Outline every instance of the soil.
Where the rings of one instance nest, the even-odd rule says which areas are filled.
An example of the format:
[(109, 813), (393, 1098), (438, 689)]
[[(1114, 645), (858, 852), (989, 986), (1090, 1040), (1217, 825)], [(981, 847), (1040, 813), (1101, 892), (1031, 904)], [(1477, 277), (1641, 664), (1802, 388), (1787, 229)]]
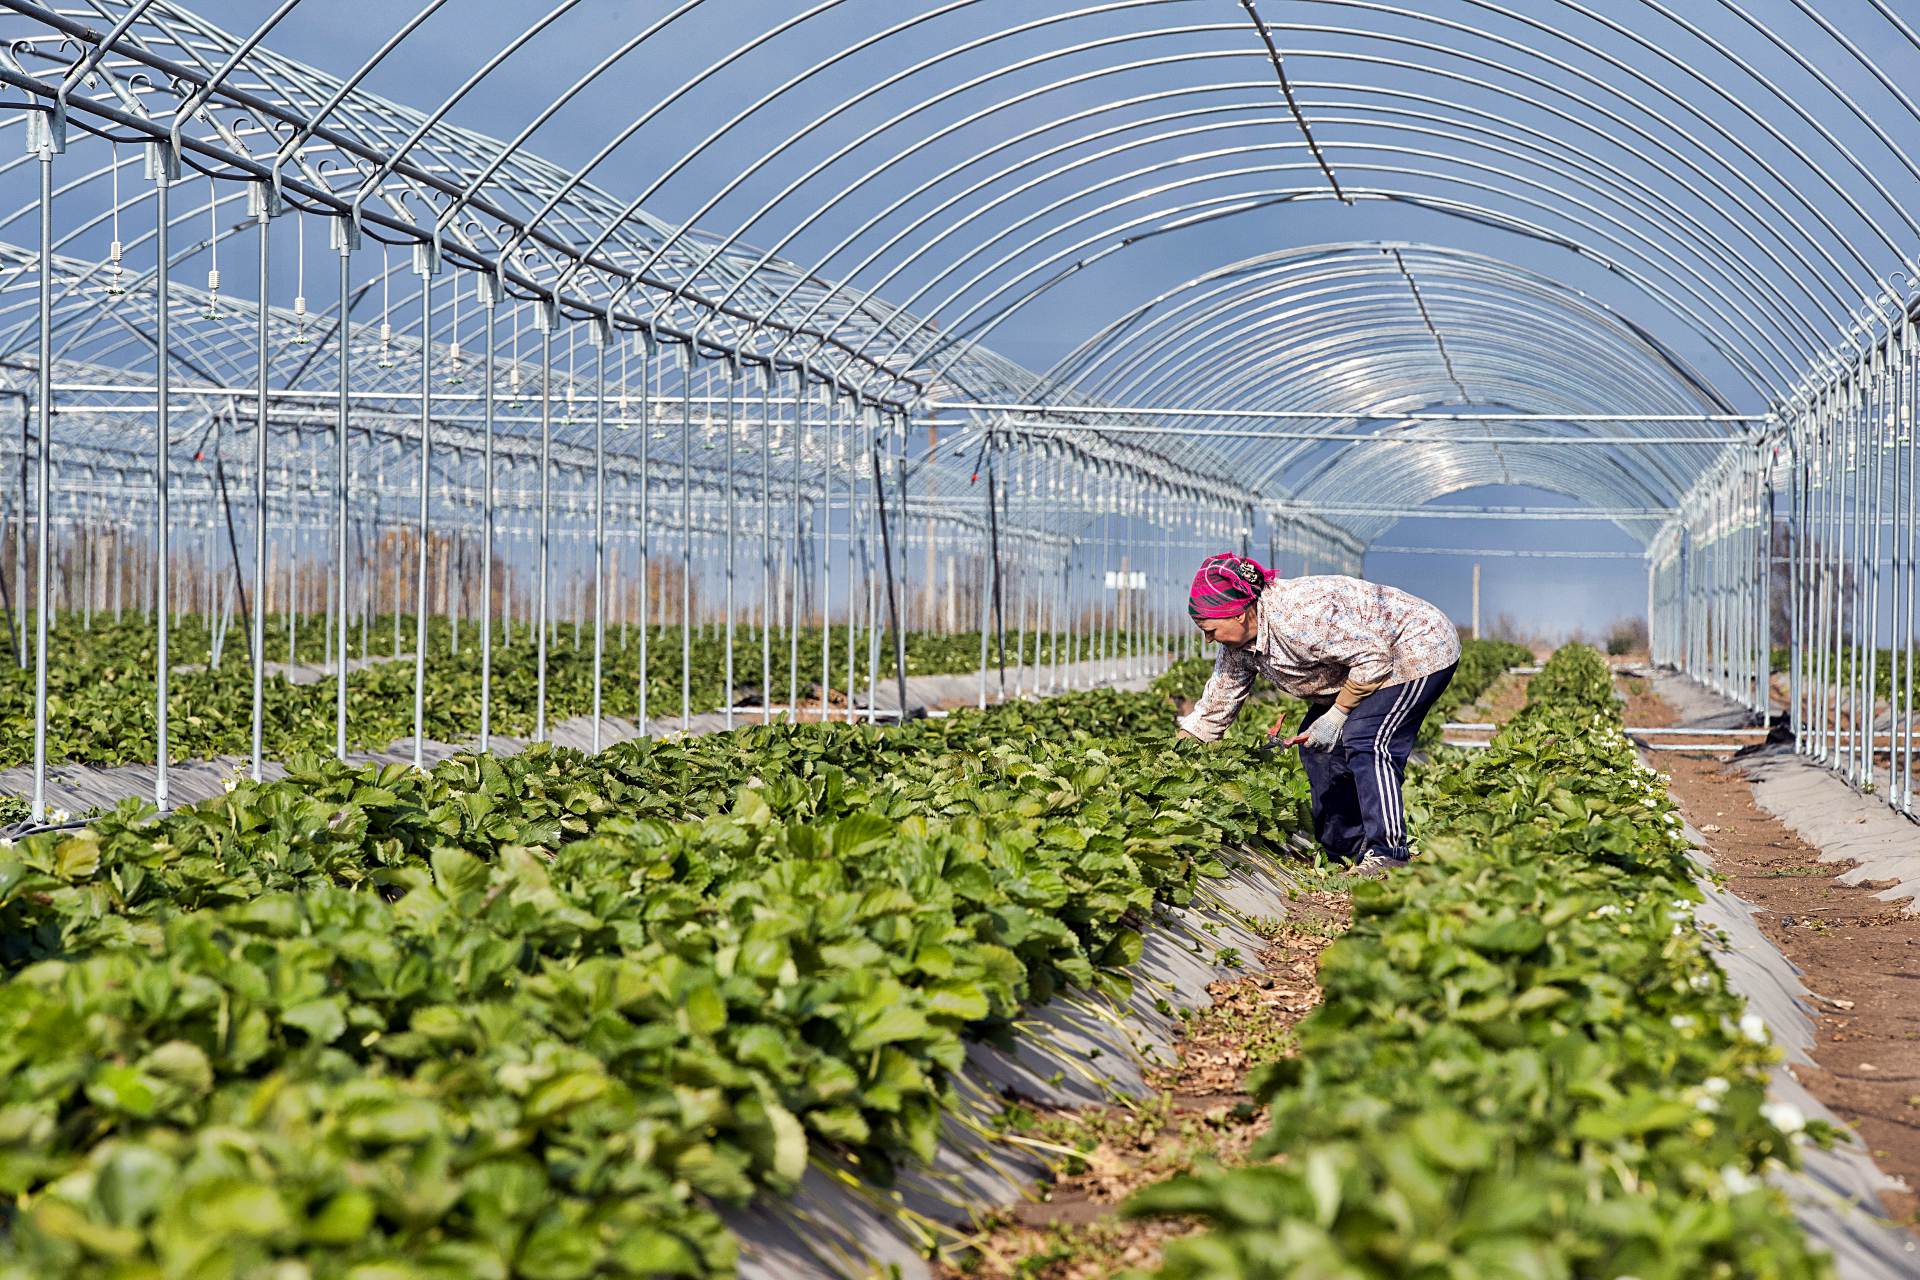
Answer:
[(1497, 678), (1471, 709), (1474, 713), (1471, 717), (1463, 715), (1462, 719), (1472, 722), (1503, 724), (1524, 706), (1532, 676), (1508, 672)]
[[(1459, 723), (1476, 724), (1480, 723), (1503, 724), (1525, 705), (1527, 692), (1532, 676), (1507, 672), (1497, 677), (1474, 703), (1459, 708), (1452, 718)], [(1484, 729), (1448, 729), (1445, 735), (1447, 741), (1455, 743), (1476, 743), (1488, 741), (1496, 730)]]
[[(1885, 1194), (1889, 1215), (1914, 1227), (1920, 1221), (1920, 1074), (1920, 918), (1874, 896), (1884, 885), (1844, 885), (1834, 878), (1852, 864), (1820, 862), (1819, 852), (1755, 803), (1751, 785), (1734, 767), (1713, 758), (1675, 751), (1659, 762), (1671, 775), (1670, 791), (1688, 820), (1704, 835), (1712, 864), (1737, 895), (1763, 909), (1757, 919), (1765, 935), (1801, 970), (1802, 980), (1820, 1006), (1812, 1052), (1818, 1068), (1793, 1068), (1800, 1081), (1860, 1135), (1879, 1167), (1914, 1190)], [(1649, 703), (1638, 723), (1659, 724)]]
[(1625, 725), (1661, 729), (1674, 725), (1677, 718), (1671, 707), (1654, 693), (1651, 681), (1640, 675), (1620, 675), (1615, 682), (1626, 700), (1623, 714)]
[(1242, 1090), (1248, 1070), (1295, 1053), (1294, 1028), (1320, 1001), (1317, 971), (1320, 954), (1347, 927), (1348, 897), (1333, 887), (1302, 890), (1272, 934), (1255, 973), (1210, 985), (1211, 1007), (1194, 1015), (1176, 1049), (1176, 1064), (1149, 1077), (1158, 1095), (1135, 1105), (1037, 1113), (1020, 1126), (1027, 1137), (1076, 1150), (1039, 1200), (1009, 1207), (985, 1222), (979, 1235), (963, 1243), (963, 1257), (937, 1263), (937, 1274), (950, 1280), (1094, 1280), (1128, 1267), (1154, 1267), (1165, 1242), (1196, 1230), (1191, 1224), (1167, 1220), (1127, 1221), (1116, 1212), (1121, 1202), (1142, 1186), (1213, 1164), (1246, 1164), (1255, 1141), (1267, 1130), (1266, 1111)]

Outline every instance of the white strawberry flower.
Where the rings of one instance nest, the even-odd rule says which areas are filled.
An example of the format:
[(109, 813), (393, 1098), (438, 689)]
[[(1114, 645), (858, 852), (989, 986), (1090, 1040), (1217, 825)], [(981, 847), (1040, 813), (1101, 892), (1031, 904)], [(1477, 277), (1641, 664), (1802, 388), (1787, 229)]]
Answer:
[(1782, 1133), (1791, 1136), (1802, 1132), (1806, 1125), (1805, 1117), (1799, 1108), (1790, 1103), (1778, 1102), (1769, 1102), (1760, 1107), (1761, 1116)]

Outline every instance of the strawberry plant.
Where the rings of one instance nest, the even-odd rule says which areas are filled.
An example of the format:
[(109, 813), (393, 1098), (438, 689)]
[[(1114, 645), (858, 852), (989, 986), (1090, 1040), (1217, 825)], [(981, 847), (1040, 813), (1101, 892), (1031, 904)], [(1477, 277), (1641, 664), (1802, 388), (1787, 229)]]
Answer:
[(1161, 906), (1189, 902), (1222, 853), (1279, 846), (1301, 823), (1305, 801), (1295, 761), (1169, 742), (1165, 704), (1151, 695), (1095, 692), (890, 728), (774, 725), (686, 741), (633, 741), (594, 757), (544, 747), (507, 759), (461, 756), (425, 773), (302, 760), (291, 777), (156, 819), (131, 803), (80, 832), (34, 836), (0, 852), (0, 1181), (11, 1203), (0, 1223), (0, 1266), (16, 1274), (245, 1276), (290, 1264), (313, 1276), (724, 1276), (734, 1250), (716, 1206), (790, 1189), (811, 1161), (832, 1155), (875, 1181), (929, 1155), (968, 1036), (1005, 1038), (1019, 1009), (1069, 986), (1124, 991), (1143, 929)]
[(1796, 1118), (1766, 1105), (1766, 1067), (1772, 1060), (1691, 918), (1699, 893), (1671, 803), (1624, 736), (1605, 661), (1584, 646), (1558, 652), (1530, 688), (1528, 706), (1481, 752), (1426, 773), (1407, 802), (1425, 851), (1408, 872), (1355, 890), (1353, 929), (1323, 960), (1324, 1005), (1302, 1025), (1300, 1055), (1261, 1071), (1249, 1087), (1272, 1108), (1272, 1128), (1255, 1154), (1280, 1161), (1171, 1181), (1139, 1194), (1131, 1213), (1197, 1215), (1212, 1229), (1167, 1248), (1163, 1280), (1330, 1275), (1361, 1277), (1812, 1277), (1827, 1274), (1762, 1172), (1795, 1162)]
[[(83, 628), (75, 615), (60, 616), (50, 641), (48, 754), (51, 762), (115, 765), (151, 762), (156, 739), (155, 630), (136, 616)], [(250, 752), (252, 675), (244, 636), (229, 634), (219, 670), (207, 669), (211, 640), (201, 620), (190, 615), (177, 622), (170, 635), (169, 731), (174, 762)], [(470, 624), (456, 653), (446, 619), (430, 619), (425, 676), (425, 735), (455, 743), (473, 737), (480, 721), (481, 665), (476, 633)], [(350, 750), (378, 750), (412, 734), (414, 663), (403, 656), (349, 673), (347, 714)], [(269, 674), (263, 692), (264, 746), (269, 757), (284, 761), (298, 754), (332, 751), (335, 689), (331, 677), (303, 686)], [(534, 642), (526, 628), (497, 626), (493, 655), (491, 723), (495, 732), (528, 738), (534, 733), (538, 684)], [(590, 714), (593, 706), (592, 634), (559, 624), (551, 636), (547, 664), (547, 712), (550, 723)], [(0, 767), (31, 762), (34, 698), (32, 671), (0, 663)], [(655, 627), (648, 644), (648, 710), (655, 719), (678, 717), (682, 694), (682, 643), (678, 627)], [(603, 661), (603, 710), (630, 718), (638, 713), (639, 630), (611, 628)], [(979, 665), (980, 635), (914, 632), (905, 637), (908, 675), (972, 671)], [(687, 667), (690, 711), (712, 710), (724, 702), (725, 641), (718, 629), (696, 628)], [(761, 633), (742, 626), (735, 638), (736, 696), (759, 688)], [(822, 632), (808, 627), (799, 634), (797, 683), (803, 698), (815, 697), (822, 666)], [(787, 632), (772, 633), (773, 702), (785, 704), (793, 647)], [(299, 658), (318, 664), (326, 654), (323, 622), (303, 617), (297, 634)], [(1023, 647), (1027, 662), (1051, 661), (1061, 637), (1027, 635)], [(830, 683), (840, 694), (845, 683), (845, 632), (835, 629)], [(268, 657), (284, 658), (285, 619), (268, 618)], [(393, 633), (389, 618), (368, 628), (376, 658)], [(855, 683), (864, 687), (868, 663), (862, 634)], [(892, 638), (882, 636), (883, 677), (892, 673)], [(349, 628), (349, 653), (360, 657), (360, 630)], [(1009, 662), (1020, 660), (1022, 646), (1009, 636)], [(412, 643), (413, 620), (402, 618), (403, 643)], [(1119, 643), (1138, 646), (1145, 638), (1119, 637)]]

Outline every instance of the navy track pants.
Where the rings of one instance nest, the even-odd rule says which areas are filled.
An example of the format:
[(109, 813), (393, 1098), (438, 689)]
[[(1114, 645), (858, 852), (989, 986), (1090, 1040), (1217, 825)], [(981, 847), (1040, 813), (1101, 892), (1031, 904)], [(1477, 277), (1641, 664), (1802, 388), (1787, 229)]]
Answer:
[[(1381, 688), (1361, 700), (1348, 716), (1339, 745), (1327, 751), (1300, 748), (1310, 788), (1315, 836), (1332, 859), (1355, 862), (1370, 853), (1406, 854), (1407, 842), (1402, 792), (1406, 765), (1424, 716), (1450, 682), (1457, 663), (1418, 679)], [(1311, 707), (1301, 725), (1302, 731), (1331, 708), (1329, 704)]]

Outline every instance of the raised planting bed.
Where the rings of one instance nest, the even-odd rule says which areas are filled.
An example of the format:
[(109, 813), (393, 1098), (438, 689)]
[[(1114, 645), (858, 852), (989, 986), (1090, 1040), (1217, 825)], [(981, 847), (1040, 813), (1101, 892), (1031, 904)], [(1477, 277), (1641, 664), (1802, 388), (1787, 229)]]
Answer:
[(1512, 1278), (1605, 1277), (1813, 1277), (1827, 1272), (1764, 1173), (1796, 1162), (1801, 1118), (1769, 1106), (1766, 1080), (1776, 1052), (1728, 985), (1694, 912), (1701, 899), (1677, 814), (1624, 735), (1606, 664), (1592, 649), (1564, 648), (1531, 683), (1528, 704), (1483, 751), (1424, 773), (1408, 804), (1425, 853), (1407, 873), (1355, 889), (1352, 928), (1324, 957), (1324, 1005), (1301, 1026), (1301, 1054), (1261, 1072), (1251, 1087), (1272, 1109), (1272, 1128), (1254, 1155), (1266, 1162), (1156, 1185), (1130, 1202), (1134, 1214), (1200, 1216), (1211, 1229), (1167, 1248), (1162, 1278), (1311, 1276)]

